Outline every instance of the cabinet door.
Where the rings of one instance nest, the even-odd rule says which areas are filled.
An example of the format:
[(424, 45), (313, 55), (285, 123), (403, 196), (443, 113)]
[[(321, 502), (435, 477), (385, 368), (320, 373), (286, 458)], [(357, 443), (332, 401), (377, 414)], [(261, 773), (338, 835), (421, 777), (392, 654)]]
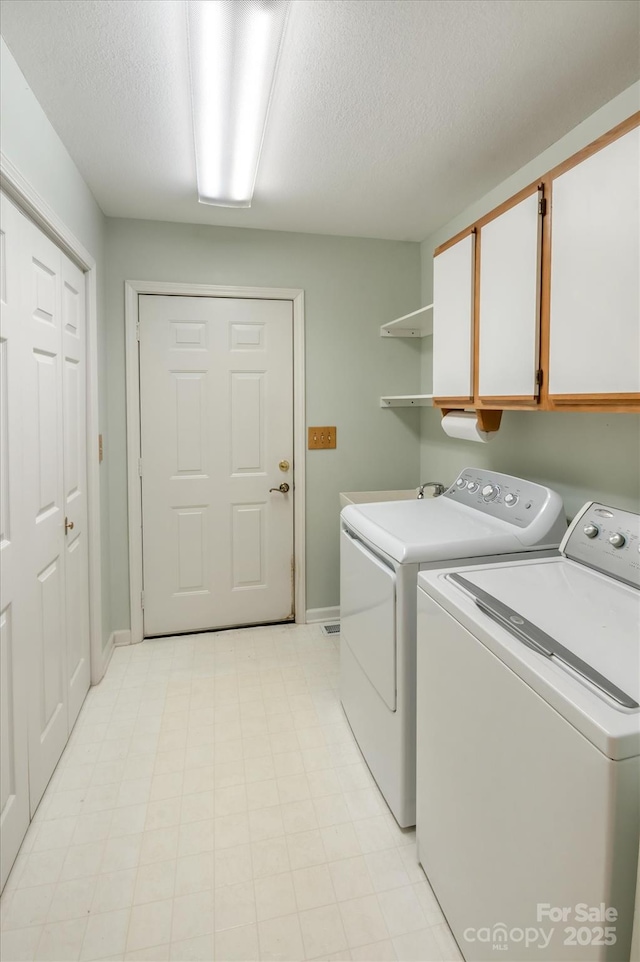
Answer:
[(537, 377), (539, 352), (540, 280), (542, 221), (540, 210), (541, 192), (536, 191), (482, 227), (480, 232), (479, 331), (479, 396), (487, 398), (532, 399), (538, 394)]
[(639, 240), (640, 206), (639, 202), (640, 130), (635, 128), (555, 179), (552, 186), (551, 291), (549, 389), (550, 395), (608, 395), (631, 394), (640, 391), (640, 351)]
[(475, 234), (470, 234), (434, 257), (433, 364), (433, 393), (436, 398), (469, 399), (473, 398), (473, 330)]

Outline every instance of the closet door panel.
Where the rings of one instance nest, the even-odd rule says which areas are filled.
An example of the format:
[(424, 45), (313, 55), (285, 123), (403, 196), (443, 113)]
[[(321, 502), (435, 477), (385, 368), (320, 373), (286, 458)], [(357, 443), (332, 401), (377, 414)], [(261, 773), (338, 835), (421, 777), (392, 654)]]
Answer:
[(4, 195), (0, 195), (1, 224), (0, 237), (0, 890), (5, 883), (29, 823), (28, 742), (27, 690), (29, 663), (27, 644), (29, 629), (29, 609), (23, 560), (26, 537), (25, 517), (22, 508), (22, 448), (21, 375), (25, 365), (26, 343), (21, 317), (24, 296), (19, 257), (22, 216)]
[(64, 426), (64, 513), (69, 525), (64, 538), (65, 560), (66, 630), (66, 675), (69, 728), (73, 725), (89, 688), (90, 676), (89, 603), (87, 525), (86, 460), (86, 321), (84, 275), (66, 256), (62, 255), (61, 267), (62, 315)]
[(32, 657), (31, 661), (29, 759), (31, 810), (33, 814), (64, 747), (68, 734), (66, 679), (64, 548), (65, 528), (63, 485), (63, 445), (61, 287), (61, 252), (33, 225), (25, 220), (24, 242), (22, 250), (26, 287), (25, 327), (27, 334), (29, 356), (24, 374), (23, 429), (24, 493), (28, 529), (27, 580), (32, 621), (31, 629)]

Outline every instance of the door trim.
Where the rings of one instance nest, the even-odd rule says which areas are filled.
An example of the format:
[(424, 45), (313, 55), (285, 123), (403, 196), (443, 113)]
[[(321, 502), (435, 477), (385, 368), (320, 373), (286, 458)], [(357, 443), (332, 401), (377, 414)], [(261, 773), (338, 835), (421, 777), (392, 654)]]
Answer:
[(293, 361), (294, 475), (295, 491), (294, 514), (294, 603), (296, 624), (305, 623), (306, 606), (305, 529), (306, 498), (305, 465), (306, 452), (305, 401), (304, 291), (300, 289), (243, 287), (130, 280), (125, 282), (125, 328), (127, 467), (131, 644), (143, 641), (143, 618), (141, 600), (143, 584), (141, 480), (138, 467), (141, 449), (139, 356), (137, 334), (139, 314), (139, 295), (211, 296), (218, 297), (285, 300), (292, 302), (293, 320)]
[(86, 386), (87, 422), (86, 428), (89, 586), (91, 684), (95, 685), (102, 679), (113, 650), (111, 637), (103, 647), (102, 630), (100, 473), (97, 450), (99, 427), (98, 375), (97, 287), (96, 266), (95, 259), (5, 154), (0, 153), (0, 187), (7, 195), (84, 273), (85, 281), (87, 345), (86, 350)]

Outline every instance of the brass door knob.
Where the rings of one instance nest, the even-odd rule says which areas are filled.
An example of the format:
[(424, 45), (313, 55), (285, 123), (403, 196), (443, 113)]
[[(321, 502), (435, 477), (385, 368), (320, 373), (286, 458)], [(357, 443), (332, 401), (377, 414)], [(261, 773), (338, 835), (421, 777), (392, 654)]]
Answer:
[(279, 468), (282, 472), (286, 472), (290, 469), (290, 464), (288, 460), (281, 460), (279, 463)]
[(283, 481), (278, 487), (270, 488), (269, 491), (272, 492), (279, 492), (285, 494), (289, 492), (290, 488), (289, 484)]
[(74, 522), (73, 521), (69, 521), (67, 517), (65, 517), (65, 535), (69, 530), (73, 530), (74, 526)]

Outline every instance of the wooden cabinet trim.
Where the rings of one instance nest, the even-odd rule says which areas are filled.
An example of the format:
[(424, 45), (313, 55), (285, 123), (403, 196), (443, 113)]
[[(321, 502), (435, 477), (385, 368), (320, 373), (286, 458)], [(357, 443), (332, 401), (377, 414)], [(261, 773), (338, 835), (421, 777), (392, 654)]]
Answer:
[(555, 167), (543, 174), (534, 181), (462, 230), (446, 241), (437, 246), (432, 253), (434, 257), (441, 253), (465, 237), (479, 230), (486, 224), (539, 189), (544, 189), (544, 197), (548, 199), (547, 188), (551, 181), (616, 140), (626, 133), (640, 125), (640, 110), (636, 113)]
[(466, 237), (476, 233), (476, 228), (474, 224), (471, 227), (467, 228), (455, 235), (450, 239), (437, 247), (434, 251), (434, 257), (442, 253), (462, 240)]
[(473, 370), (472, 387), (474, 399), (478, 397), (479, 381), (479, 360), (480, 338), (480, 278), (481, 258), (482, 254), (481, 249), (481, 231), (477, 230), (476, 235), (475, 247), (474, 278), (473, 321), (472, 329), (473, 343), (472, 347), (473, 357)]
[(561, 175), (579, 164), (640, 125), (640, 110), (607, 132), (566, 160), (559, 164), (544, 175), (544, 179), (551, 180), (556, 179)]
[(525, 405), (539, 407), (538, 397), (534, 395), (523, 395), (521, 396), (498, 396), (494, 397), (488, 396), (479, 396), (474, 400), (474, 404), (478, 409), (486, 407), (494, 408), (501, 405), (505, 406), (514, 405)]
[(462, 407), (472, 407), (474, 404), (474, 398), (470, 396), (468, 397), (438, 397), (433, 399), (434, 406), (445, 408), (459, 409)]

